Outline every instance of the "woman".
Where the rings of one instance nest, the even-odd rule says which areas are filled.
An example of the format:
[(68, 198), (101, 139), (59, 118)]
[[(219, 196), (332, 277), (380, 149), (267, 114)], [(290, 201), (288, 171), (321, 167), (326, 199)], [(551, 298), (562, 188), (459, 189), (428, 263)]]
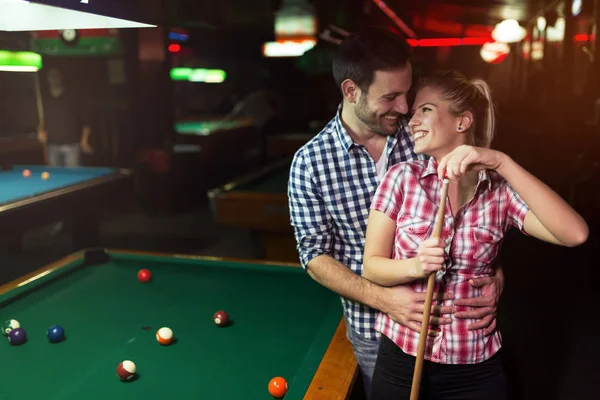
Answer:
[[(587, 240), (588, 228), (583, 218), (551, 189), (525, 170), (507, 155), (489, 148), (494, 134), (494, 110), (489, 88), (482, 80), (470, 81), (455, 72), (439, 72), (423, 79), (418, 83), (413, 116), (409, 124), (417, 153), (428, 155), (428, 159), (398, 164), (389, 170), (379, 186), (373, 200), (367, 228), (363, 272), (364, 277), (380, 285), (391, 286), (408, 283), (417, 291), (426, 292), (428, 275), (436, 274), (435, 292), (452, 291), (456, 299), (479, 295), (478, 290), (469, 285), (469, 279), (493, 274), (504, 234), (512, 227), (541, 240), (563, 246), (578, 246)], [(435, 336), (427, 339), (421, 384), (421, 398), (450, 399), (507, 399), (505, 377), (497, 354), (501, 347), (501, 337), (498, 330), (486, 337), (481, 330), (468, 330), (469, 320), (455, 319), (451, 324), (433, 328)], [(419, 338), (419, 334), (393, 321), (386, 314), (379, 314), (376, 326), (382, 337), (372, 384), (372, 398), (380, 400), (409, 398)], [(450, 180), (441, 238), (430, 238), (439, 204), (444, 172)], [(448, 301), (437, 301), (434, 297), (434, 305), (453, 305)]]

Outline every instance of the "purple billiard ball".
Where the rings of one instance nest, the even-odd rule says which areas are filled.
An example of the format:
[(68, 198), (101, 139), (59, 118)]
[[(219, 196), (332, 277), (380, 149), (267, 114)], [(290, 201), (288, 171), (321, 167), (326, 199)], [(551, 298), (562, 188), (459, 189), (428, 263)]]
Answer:
[(9, 333), (8, 338), (9, 342), (13, 345), (19, 345), (23, 344), (27, 340), (27, 336), (25, 330), (22, 328), (16, 328), (18, 329), (14, 329)]

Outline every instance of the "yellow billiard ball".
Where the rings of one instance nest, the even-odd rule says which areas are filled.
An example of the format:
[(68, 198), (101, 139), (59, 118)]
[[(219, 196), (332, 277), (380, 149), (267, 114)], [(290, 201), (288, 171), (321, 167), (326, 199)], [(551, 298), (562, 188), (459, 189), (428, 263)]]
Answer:
[(41, 175), (41, 177), (43, 180), (47, 180), (50, 176), (51, 175), (47, 172), (43, 172)]

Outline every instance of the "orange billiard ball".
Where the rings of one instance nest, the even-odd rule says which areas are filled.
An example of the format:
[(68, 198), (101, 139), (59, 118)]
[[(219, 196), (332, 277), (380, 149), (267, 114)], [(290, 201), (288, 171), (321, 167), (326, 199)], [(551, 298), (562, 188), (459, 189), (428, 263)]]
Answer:
[(288, 383), (284, 378), (280, 377), (276, 377), (270, 380), (268, 387), (269, 393), (275, 398), (280, 398), (284, 397), (287, 392), (288, 388)]
[(26, 178), (31, 176), (31, 171), (28, 169), (24, 169), (22, 173), (25, 178), (26, 176)]
[(170, 328), (166, 327), (162, 327), (157, 331), (156, 336), (157, 341), (162, 345), (168, 345), (172, 343), (174, 338), (173, 332)]
[(47, 172), (43, 172), (41, 175), (41, 177), (43, 180), (47, 180), (50, 176), (51, 175)]

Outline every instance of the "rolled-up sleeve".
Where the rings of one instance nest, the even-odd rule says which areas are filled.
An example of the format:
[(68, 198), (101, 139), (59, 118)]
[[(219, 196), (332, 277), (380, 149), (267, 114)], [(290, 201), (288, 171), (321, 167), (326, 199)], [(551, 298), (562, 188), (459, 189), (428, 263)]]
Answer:
[(290, 216), (290, 221), (293, 228), (301, 265), (304, 269), (310, 260), (322, 254), (330, 254), (333, 239), (331, 217), (327, 210), (321, 191), (315, 179), (312, 175), (310, 167), (306, 162), (302, 152), (298, 152), (294, 157), (290, 170), (290, 174), (288, 182), (288, 193)]

